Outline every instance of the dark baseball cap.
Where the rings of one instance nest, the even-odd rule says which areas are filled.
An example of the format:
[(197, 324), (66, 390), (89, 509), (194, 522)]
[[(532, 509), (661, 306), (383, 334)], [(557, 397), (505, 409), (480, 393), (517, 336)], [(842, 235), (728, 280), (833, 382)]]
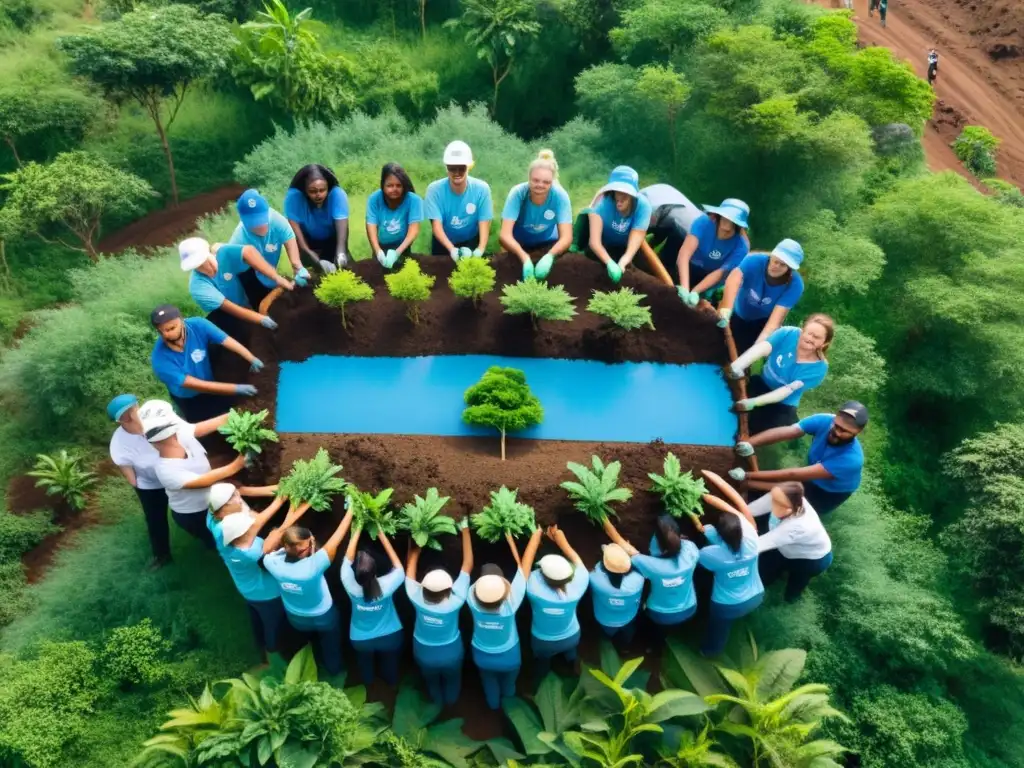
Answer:
[(863, 428), (867, 425), (869, 418), (868, 409), (861, 403), (857, 401), (848, 401), (841, 406), (837, 413), (842, 414), (848, 418), (859, 428)]
[(151, 323), (155, 328), (169, 321), (183, 317), (180, 311), (176, 306), (167, 304), (156, 307), (151, 314)]

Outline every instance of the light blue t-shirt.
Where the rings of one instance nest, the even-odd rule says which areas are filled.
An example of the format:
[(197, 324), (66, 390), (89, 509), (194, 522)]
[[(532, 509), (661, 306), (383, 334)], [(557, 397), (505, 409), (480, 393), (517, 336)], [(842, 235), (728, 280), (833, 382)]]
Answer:
[(332, 608), (333, 602), (324, 574), (331, 564), (327, 553), (322, 549), (310, 556), (291, 563), (286, 561), (286, 554), (283, 549), (267, 554), (264, 558), (264, 567), (277, 581), (286, 611), (297, 616), (310, 617), (320, 616)]
[(832, 479), (807, 481), (826, 491), (836, 493), (852, 492), (859, 488), (864, 461), (863, 450), (857, 438), (843, 445), (835, 446), (828, 443), (827, 437), (835, 418), (832, 414), (815, 414), (799, 421), (797, 425), (802, 431), (813, 438), (808, 454), (808, 465), (812, 466), (819, 463), (832, 475)]
[(694, 222), (689, 234), (696, 237), (699, 243), (690, 260), (690, 264), (708, 272), (723, 269), (726, 274), (738, 266), (748, 254), (749, 246), (738, 230), (731, 238), (724, 240), (717, 238), (717, 224), (705, 213)]
[(518, 569), (510, 585), (509, 597), (502, 602), (496, 611), (487, 610), (481, 607), (472, 590), (466, 599), (472, 613), (474, 626), (472, 646), (480, 651), (497, 654), (510, 650), (518, 645), (519, 641), (515, 619), (515, 615), (522, 603), (526, 593), (526, 580)]
[(649, 226), (652, 210), (649, 200), (643, 196), (636, 198), (630, 216), (621, 215), (615, 205), (614, 196), (609, 193), (604, 195), (595, 210), (602, 220), (602, 243), (608, 245), (623, 246), (627, 244), (630, 232), (634, 230), (642, 230), (646, 232)]
[(683, 613), (693, 607), (697, 601), (693, 580), (693, 574), (699, 559), (699, 549), (691, 540), (682, 540), (680, 552), (673, 558), (662, 557), (660, 548), (655, 537), (652, 537), (649, 548), (650, 555), (637, 554), (631, 558), (635, 568), (650, 581), (651, 587), (646, 606), (650, 610), (665, 614)]
[(414, 192), (407, 192), (397, 208), (393, 209), (389, 207), (382, 191), (378, 189), (369, 196), (366, 207), (366, 224), (378, 226), (378, 241), (384, 249), (396, 247), (402, 243), (407, 235), (410, 224), (422, 222), (424, 216), (422, 199)]
[(448, 179), (444, 178), (433, 182), (428, 186), (425, 203), (426, 219), (441, 221), (445, 234), (452, 243), (466, 242), (478, 237), (478, 226), (480, 222), (493, 220), (493, 207), (490, 188), (486, 182), (473, 177), (468, 177), (467, 188), (461, 195), (456, 195), (452, 190)]
[(532, 610), (532, 621), (531, 634), (537, 639), (547, 641), (556, 641), (568, 638), (578, 632), (580, 627), (576, 613), (576, 607), (586, 591), (589, 581), (589, 571), (576, 563), (572, 578), (565, 586), (563, 592), (553, 588), (548, 584), (539, 570), (535, 570), (530, 576), (527, 585), (527, 592)]
[(734, 553), (724, 542), (713, 525), (705, 525), (704, 535), (711, 544), (699, 551), (699, 563), (714, 574), (714, 584), (712, 594), (712, 602), (724, 605), (737, 605), (751, 599), (764, 592), (758, 569), (758, 535), (756, 530), (745, 518), (741, 518), (743, 537), (739, 553)]
[[(282, 253), (285, 249), (285, 243), (294, 239), (295, 235), (287, 219), (276, 211), (269, 211), (269, 223), (267, 235), (258, 236), (248, 231), (240, 221), (229, 240), (231, 244), (253, 245), (269, 264), (276, 269)], [(273, 288), (277, 285), (270, 277), (257, 273), (258, 280), (266, 287)]]
[(218, 542), (218, 552), (224, 561), (239, 592), (247, 601), (256, 602), (272, 600), (281, 596), (278, 586), (273, 577), (259, 566), (259, 562), (263, 555), (264, 538), (257, 536), (247, 548), (241, 549), (231, 545), (223, 545)]
[(416, 622), (413, 637), (421, 644), (427, 646), (445, 646), (457, 640), (459, 636), (459, 613), (467, 598), (469, 587), (469, 573), (461, 572), (453, 584), (450, 596), (440, 603), (429, 603), (423, 597), (422, 585), (418, 581), (407, 578), (405, 582), (406, 593), (416, 610)]
[(768, 283), (767, 269), (770, 258), (767, 254), (752, 254), (746, 256), (737, 266), (743, 277), (742, 282), (734, 304), (734, 313), (743, 320), (756, 320), (768, 318), (776, 306), (792, 309), (798, 302), (804, 290), (803, 279), (797, 271), (791, 271), (787, 282), (776, 285)]
[(798, 344), (802, 329), (792, 326), (784, 326), (771, 333), (767, 339), (772, 349), (763, 367), (761, 374), (762, 380), (773, 390), (793, 383), (798, 380), (802, 382), (804, 386), (791, 394), (781, 402), (785, 405), (797, 407), (803, 393), (820, 385), (825, 378), (828, 371), (828, 361), (818, 360), (810, 362), (798, 362), (797, 358)]
[(250, 306), (243, 286), (239, 277), (242, 272), (251, 268), (242, 257), (244, 246), (225, 244), (218, 249), (216, 256), (218, 271), (213, 278), (194, 270), (190, 273), (189, 292), (199, 307), (208, 313), (218, 310), (225, 300), (246, 308)]
[(347, 219), (349, 215), (349, 207), (347, 195), (340, 186), (334, 186), (328, 193), (323, 205), (317, 207), (313, 205), (303, 191), (293, 188), (287, 190), (284, 200), (284, 215), (288, 220), (297, 222), (307, 236), (315, 240), (328, 240), (335, 231), (334, 221)]
[(341, 581), (351, 599), (352, 609), (350, 628), (350, 638), (355, 641), (370, 640), (392, 634), (402, 629), (394, 604), (393, 595), (402, 584), (405, 578), (404, 571), (400, 568), (395, 568), (377, 579), (382, 593), (381, 597), (371, 601), (366, 601), (363, 596), (363, 589), (356, 581), (352, 563), (346, 558), (341, 565)]
[(546, 199), (542, 205), (537, 205), (530, 199), (529, 184), (525, 182), (513, 187), (507, 195), (501, 219), (515, 221), (513, 228), (513, 237), (523, 248), (528, 249), (544, 243), (558, 240), (558, 224), (572, 224), (572, 206), (567, 192), (557, 183), (552, 184)]
[(214, 381), (209, 355), (209, 345), (214, 344), (222, 344), (227, 337), (226, 333), (205, 318), (192, 317), (184, 319), (185, 333), (185, 344), (182, 352), (178, 352), (167, 346), (162, 337), (157, 340), (151, 355), (151, 363), (155, 376), (164, 383), (172, 395), (179, 398), (194, 397), (198, 392), (184, 387), (185, 378), (189, 376), (206, 381)]
[(625, 626), (635, 618), (639, 610), (645, 580), (642, 574), (635, 569), (623, 575), (619, 587), (612, 586), (609, 575), (602, 566), (598, 564), (590, 574), (590, 590), (593, 600), (594, 615), (597, 622), (603, 626), (613, 628)]

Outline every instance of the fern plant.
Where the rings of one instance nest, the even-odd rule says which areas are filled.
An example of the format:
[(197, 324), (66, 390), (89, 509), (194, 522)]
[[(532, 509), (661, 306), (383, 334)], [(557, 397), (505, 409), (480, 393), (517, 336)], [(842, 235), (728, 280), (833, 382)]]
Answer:
[(230, 409), (226, 423), (220, 427), (218, 431), (223, 434), (231, 447), (239, 453), (246, 454), (261, 453), (263, 442), (278, 442), (279, 438), (276, 432), (262, 426), (270, 412), (265, 409), (255, 413)]
[(340, 309), (343, 329), (347, 330), (347, 320), (345, 312), (346, 305), (353, 302), (372, 300), (374, 293), (373, 288), (367, 284), (361, 277), (350, 270), (342, 270), (331, 274), (324, 276), (314, 292), (317, 299), (326, 305)]
[(536, 526), (535, 512), (532, 507), (517, 500), (517, 490), (510, 490), (503, 485), (499, 490), (490, 492), (490, 504), (471, 517), (472, 526), (478, 535), (487, 542), (494, 543), (504, 538), (508, 533), (515, 537), (528, 530), (535, 530)]
[(392, 297), (408, 304), (406, 315), (415, 324), (419, 324), (419, 304), (428, 299), (436, 278), (432, 276), (423, 274), (419, 263), (412, 259), (408, 259), (397, 273), (386, 275), (385, 281)]
[(425, 497), (414, 495), (414, 502), (402, 506), (399, 528), (409, 531), (411, 537), (417, 546), (422, 548), (443, 549), (438, 538), (442, 534), (457, 534), (458, 530), (454, 520), (440, 513), (450, 497), (441, 497), (437, 489), (433, 487), (427, 490)]
[(602, 525), (609, 516), (618, 516), (611, 504), (629, 501), (632, 496), (632, 491), (618, 485), (621, 464), (617, 460), (605, 465), (599, 457), (592, 456), (592, 469), (578, 463), (568, 462), (567, 467), (576, 477), (578, 481), (566, 481), (560, 484), (561, 488), (567, 491), (574, 502), (574, 506), (596, 524)]
[(392, 488), (385, 489), (377, 494), (361, 491), (353, 485), (349, 485), (347, 490), (353, 510), (353, 523), (367, 533), (370, 538), (376, 539), (379, 533), (383, 532), (390, 537), (397, 531), (398, 523), (394, 513), (388, 505), (393, 492)]
[(630, 287), (623, 287), (616, 291), (608, 292), (594, 291), (587, 307), (588, 311), (605, 317), (615, 325), (626, 330), (632, 330), (645, 326), (653, 330), (655, 329), (652, 318), (650, 308), (639, 304), (647, 295), (634, 293)]
[(701, 498), (707, 491), (703, 478), (695, 478), (690, 471), (682, 472), (679, 460), (673, 453), (669, 452), (664, 459), (663, 469), (664, 475), (649, 472), (648, 476), (653, 482), (651, 490), (660, 496), (668, 513), (677, 518), (685, 514), (689, 515), (695, 522), (699, 522), (699, 514), (702, 509)]
[(320, 448), (312, 460), (296, 460), (289, 475), (281, 479), (277, 492), (279, 496), (285, 496), (294, 504), (309, 503), (310, 508), (316, 511), (325, 511), (331, 507), (331, 501), (335, 495), (346, 490), (348, 486), (345, 480), (337, 474), (344, 468), (340, 464), (336, 465), (332, 463), (325, 448)]
[(85, 493), (96, 483), (97, 477), (95, 473), (81, 467), (82, 458), (63, 449), (56, 455), (37, 454), (37, 459), (33, 470), (26, 475), (36, 478), (35, 487), (45, 488), (47, 495), (61, 496), (72, 510), (79, 511), (85, 507)]
[(474, 258), (460, 260), (449, 280), (449, 286), (456, 296), (470, 299), (475, 307), (478, 306), (480, 298), (493, 290), (496, 278), (495, 269), (484, 259)]
[(568, 321), (577, 314), (573, 304), (574, 298), (561, 285), (553, 285), (532, 279), (513, 284), (505, 285), (502, 290), (503, 295), (500, 300), (504, 306), (506, 314), (530, 314), (534, 329), (538, 329), (538, 320), (553, 320)]

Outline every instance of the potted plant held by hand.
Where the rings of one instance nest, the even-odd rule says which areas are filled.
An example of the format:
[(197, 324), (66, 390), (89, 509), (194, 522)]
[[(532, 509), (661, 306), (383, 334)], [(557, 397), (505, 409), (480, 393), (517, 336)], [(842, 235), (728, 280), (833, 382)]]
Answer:
[(256, 455), (261, 453), (263, 442), (278, 442), (279, 438), (276, 432), (263, 426), (264, 422), (270, 413), (265, 409), (255, 413), (230, 409), (227, 422), (217, 430), (224, 435), (227, 442), (235, 451), (246, 456), (248, 460), (254, 459)]
[(394, 535), (398, 527), (398, 523), (393, 512), (388, 505), (393, 492), (391, 488), (385, 489), (377, 494), (361, 491), (355, 486), (350, 484), (347, 489), (353, 512), (353, 523), (366, 533), (372, 539), (376, 539), (379, 533), (383, 532), (388, 536)]
[(459, 532), (454, 519), (440, 513), (451, 497), (441, 497), (437, 489), (432, 487), (427, 490), (425, 497), (416, 495), (413, 502), (402, 506), (398, 527), (407, 530), (416, 546), (422, 548), (443, 549), (438, 536), (445, 534), (455, 535)]
[(331, 462), (328, 453), (324, 448), (320, 448), (312, 460), (296, 460), (289, 475), (281, 479), (278, 487), (277, 496), (287, 496), (291, 505), (295, 506), (307, 502), (312, 510), (323, 512), (331, 508), (333, 497), (347, 489), (348, 485), (344, 479), (338, 475), (343, 468), (341, 464), (336, 465)]
[(603, 526), (610, 516), (618, 516), (611, 504), (626, 502), (632, 498), (632, 491), (618, 485), (621, 464), (616, 460), (605, 465), (599, 457), (592, 455), (592, 469), (578, 463), (568, 462), (567, 467), (576, 477), (577, 481), (566, 481), (560, 484), (573, 500), (575, 508), (584, 513), (593, 523)]
[(495, 543), (504, 538), (512, 538), (528, 531), (536, 530), (536, 520), (533, 508), (517, 500), (517, 490), (510, 490), (503, 485), (498, 491), (492, 491), (490, 495), (490, 504), (471, 517), (472, 527), (484, 542)]
[(669, 452), (664, 459), (663, 475), (652, 473), (647, 474), (653, 483), (651, 490), (660, 496), (667, 512), (674, 517), (679, 518), (685, 514), (689, 516), (698, 530), (703, 530), (700, 515), (702, 508), (701, 498), (707, 491), (703, 478), (695, 478), (690, 471), (682, 472), (679, 460), (673, 453)]

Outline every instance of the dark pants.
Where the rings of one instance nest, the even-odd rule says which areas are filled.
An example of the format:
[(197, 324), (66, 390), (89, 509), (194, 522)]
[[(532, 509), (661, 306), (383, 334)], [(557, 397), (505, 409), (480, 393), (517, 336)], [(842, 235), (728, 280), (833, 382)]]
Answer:
[(251, 308), (258, 313), (260, 304), (273, 289), (265, 285), (258, 279), (256, 271), (250, 268), (243, 271), (238, 275), (244, 289)]
[(190, 535), (199, 540), (208, 549), (215, 549), (215, 543), (212, 535), (206, 525), (206, 512), (190, 513), (179, 513), (172, 510), (172, 517), (177, 525), (184, 530)]
[(246, 601), (253, 631), (254, 639), (258, 650), (272, 653), (277, 651), (282, 627), (285, 620), (285, 612), (281, 598), (276, 598), (268, 601)]
[[(777, 403), (757, 407), (748, 413), (749, 433), (753, 435), (772, 428), (787, 426), (791, 426), (800, 420), (795, 406)], [(748, 387), (748, 397), (755, 397), (772, 391), (759, 374), (751, 377)]]
[(742, 318), (734, 311), (731, 317), (729, 326), (739, 354), (744, 352), (754, 345), (758, 337), (767, 324), (768, 318), (763, 318), (755, 320), (746, 320)]
[(379, 659), (381, 678), (391, 686), (397, 685), (398, 679), (399, 658), (403, 642), (403, 631), (401, 630), (385, 636), (361, 641), (352, 640), (352, 644), (357, 653), (357, 660), (361, 679), (364, 685), (369, 685), (373, 681), (375, 674), (375, 660)]
[(237, 400), (234, 396), (228, 396), (200, 393), (192, 397), (182, 398), (172, 395), (170, 396), (184, 420), (192, 424), (214, 418), (228, 412)]
[(332, 605), (328, 611), (318, 616), (300, 616), (290, 613), (286, 613), (289, 624), (300, 632), (313, 635), (314, 654), (318, 662), (327, 674), (331, 676), (339, 674), (343, 668), (343, 663), (341, 651), (341, 627), (340, 618), (336, 607)]
[(664, 645), (668, 633), (686, 622), (695, 615), (697, 606), (695, 605), (684, 611), (676, 613), (664, 613), (646, 608), (643, 613), (645, 621), (645, 631), (648, 637), (647, 642), (649, 647), (659, 648)]
[(688, 234), (687, 229), (682, 217), (686, 214), (682, 207), (675, 207), (661, 220), (661, 225), (648, 231), (652, 238), (650, 243), (653, 249), (662, 243), (662, 247), (658, 253), (660, 260), (672, 278), (674, 283), (679, 283), (677, 260), (679, 253)]
[(232, 315), (221, 309), (217, 309), (209, 313), (206, 318), (207, 319), (230, 336), (244, 345), (248, 342), (252, 325), (246, 321)]
[(415, 659), (425, 679), (431, 699), (438, 705), (452, 705), (458, 700), (461, 690), (462, 669), (464, 653), (461, 637), (446, 646), (425, 646), (414, 639), (413, 647)]
[(832, 512), (844, 503), (854, 492), (831, 492), (822, 489), (812, 481), (805, 484), (805, 497), (820, 516), (828, 514)]
[[(590, 247), (590, 234), (589, 213), (594, 212), (587, 208), (578, 215), (574, 228), (574, 245), (577, 251), (594, 260), (599, 260)], [(618, 261), (625, 254), (626, 244), (618, 245), (606, 243), (602, 239), (602, 244), (612, 260)]]
[(623, 645), (628, 646), (634, 638), (638, 621), (638, 617), (634, 617), (634, 619), (625, 625), (617, 627), (609, 627), (602, 624), (598, 625), (605, 637), (611, 640), (619, 642)]
[[(432, 236), (431, 245), (431, 254), (437, 256), (450, 256), (450, 251), (443, 246), (437, 239), (436, 236)], [(472, 250), (476, 249), (479, 245), (479, 233), (477, 235), (467, 240), (453, 243), (454, 248), (460, 248), (464, 247)]]
[(515, 695), (516, 682), (521, 666), (521, 651), (518, 643), (512, 648), (502, 653), (491, 653), (482, 651), (476, 648), (472, 649), (474, 661), (479, 671), (486, 701), (490, 709), (495, 710), (500, 709), (501, 699), (505, 697), (511, 697)]
[(163, 489), (144, 489), (134, 488), (143, 510), (152, 553), (156, 559), (167, 560), (171, 558), (169, 536), (169, 528), (167, 512), (168, 508), (168, 501), (166, 493)]
[(534, 673), (535, 682), (538, 683), (549, 673), (552, 657), (561, 656), (567, 661), (571, 663), (576, 661), (578, 648), (581, 635), (579, 630), (571, 636), (555, 641), (542, 640), (531, 636), (531, 648), (535, 658)]
[[(312, 238), (309, 234), (304, 231), (303, 233), (307, 244), (317, 255), (317, 257), (334, 265), (338, 246), (336, 232), (333, 232), (327, 239), (320, 239)], [(312, 265), (315, 269), (320, 270), (322, 266), (318, 263)], [(347, 244), (344, 252), (348, 254)]]
[(763, 601), (764, 592), (742, 603), (734, 605), (729, 605), (713, 602), (711, 604), (704, 638), (701, 644), (701, 653), (705, 656), (716, 656), (722, 653), (727, 643), (732, 625), (736, 620), (745, 616), (760, 606)]
[(763, 583), (766, 588), (776, 581), (784, 572), (789, 573), (784, 596), (786, 601), (792, 603), (799, 599), (812, 578), (825, 572), (832, 563), (833, 556), (831, 551), (821, 558), (813, 560), (801, 559), (787, 559), (777, 549), (761, 553), (758, 559), (759, 572)]

